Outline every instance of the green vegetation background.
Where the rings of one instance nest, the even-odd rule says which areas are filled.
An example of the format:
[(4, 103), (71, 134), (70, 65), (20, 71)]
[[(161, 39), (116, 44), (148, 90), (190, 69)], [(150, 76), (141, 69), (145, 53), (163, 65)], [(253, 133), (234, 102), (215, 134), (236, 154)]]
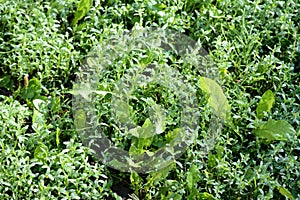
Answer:
[[(83, 1), (71, 0), (43, 1), (24, 0), (0, 0), (0, 176), (0, 199), (120, 199), (124, 198), (143, 199), (300, 199), (300, 134), (299, 130), (300, 68), (300, 4), (299, 0), (275, 1), (256, 1), (164, 0)], [(148, 175), (122, 173), (106, 167), (94, 160), (91, 153), (82, 144), (74, 129), (71, 104), (72, 97), (68, 92), (71, 88), (78, 68), (86, 55), (102, 38), (108, 32), (113, 32), (122, 29), (130, 29), (137, 23), (144, 27), (152, 25), (163, 26), (184, 33), (194, 39), (199, 39), (218, 67), (222, 82), (222, 87), (231, 107), (233, 126), (225, 126), (213, 150), (205, 158), (198, 155), (197, 144), (189, 148), (172, 169)], [(265, 141), (256, 137), (253, 130), (257, 128), (260, 122), (256, 115), (256, 106), (266, 90), (272, 90), (276, 99), (271, 113), (266, 114), (265, 119), (286, 120), (296, 131), (284, 140)], [(203, 119), (201, 125), (204, 130), (209, 124), (209, 119)], [(26, 73), (29, 77), (27, 85)]]

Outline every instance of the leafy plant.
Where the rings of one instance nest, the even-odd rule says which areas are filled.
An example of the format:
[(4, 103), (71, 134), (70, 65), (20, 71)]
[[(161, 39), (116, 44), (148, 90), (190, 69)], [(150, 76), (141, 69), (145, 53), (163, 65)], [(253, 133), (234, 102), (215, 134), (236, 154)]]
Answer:
[[(269, 121), (263, 123), (259, 128), (255, 130), (255, 134), (260, 138), (267, 140), (265, 141), (283, 140), (287, 140), (294, 137), (292, 137), (297, 133), (294, 129), (287, 121), (283, 120), (278, 120), (278, 121), (270, 119)], [(257, 107), (256, 111), (258, 119), (260, 119), (264, 116), (266, 112), (270, 112), (271, 108), (275, 101), (274, 96), (271, 90), (267, 90), (263, 95), (257, 106)]]
[[(300, 199), (300, 158), (299, 105), (300, 99), (299, 70), (300, 42), (299, 38), (300, 5), (298, 1), (210, 1), (132, 0), (128, 1), (72, 0), (42, 1), (22, 0), (8, 1), (0, 0), (0, 150), (0, 199), (200, 199)], [(134, 69), (156, 62), (161, 65), (166, 65), (179, 72), (186, 81), (194, 86), (199, 112), (197, 135), (193, 143), (188, 146), (185, 153), (167, 168), (147, 175), (121, 172), (109, 168), (96, 160), (93, 153), (83, 145), (74, 126), (84, 127), (89, 119), (83, 109), (72, 115), (72, 95), (78, 95), (87, 100), (96, 96), (97, 103), (95, 107), (102, 129), (116, 146), (130, 151), (132, 156), (138, 157), (142, 152), (149, 154), (178, 137), (180, 118), (176, 117), (181, 109), (173, 92), (164, 87), (141, 84), (134, 93), (137, 99), (131, 98), (124, 104), (118, 104), (121, 111), (126, 110), (130, 112), (111, 113), (114, 83), (124, 77), (130, 67)], [(209, 66), (200, 66), (219, 75), (219, 79), (204, 76), (192, 65), (169, 52), (162, 53), (156, 49), (141, 51), (133, 50), (122, 59), (116, 59), (114, 64), (108, 66), (95, 90), (86, 85), (85, 91), (72, 90), (73, 83), (88, 52), (104, 40), (115, 41), (115, 35), (125, 30), (131, 30), (137, 23), (141, 27), (164, 27), (187, 35), (202, 44), (215, 64), (215, 70)], [(131, 138), (127, 141), (115, 121), (128, 122), (129, 115), (139, 128), (131, 130)], [(151, 138), (139, 138), (140, 130), (154, 133)], [(160, 110), (161, 116), (150, 117), (149, 107)], [(126, 194), (120, 192), (120, 185), (126, 188)], [(109, 53), (100, 58), (110, 57)], [(173, 38), (181, 41), (185, 38)]]

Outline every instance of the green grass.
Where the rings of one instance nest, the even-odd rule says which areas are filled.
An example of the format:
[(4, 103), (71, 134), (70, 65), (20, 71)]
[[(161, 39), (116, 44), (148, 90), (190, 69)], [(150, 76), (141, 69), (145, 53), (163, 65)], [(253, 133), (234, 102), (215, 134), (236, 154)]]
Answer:
[[(114, 1), (83, 1), (82, 7), (78, 0), (38, 1), (26, 0), (6, 1), (0, 0), (0, 150), (0, 199), (120, 199), (129, 195), (133, 198), (148, 199), (300, 199), (300, 56), (299, 1), (200, 1), (146, 0)], [(200, 42), (207, 51), (218, 69), (219, 82), (231, 108), (230, 115), (214, 145), (206, 156), (199, 150), (204, 137), (208, 137), (212, 107), (200, 84), (200, 75), (187, 66), (180, 71), (194, 87), (201, 114), (198, 122), (199, 128), (197, 139), (176, 162), (168, 168), (154, 173), (142, 174), (120, 172), (104, 165), (95, 158), (90, 150), (83, 145), (74, 126), (71, 91), (80, 67), (86, 55), (99, 43), (112, 39), (113, 35), (125, 29), (131, 30), (137, 24), (144, 27), (155, 25), (183, 33)], [(141, 88), (134, 94), (140, 98), (145, 97), (152, 98), (161, 105), (168, 109), (171, 117), (166, 119), (166, 123), (169, 128), (175, 128), (178, 120), (176, 113), (176, 101), (167, 88), (152, 86)], [(111, 96), (107, 95), (97, 103), (97, 117), (110, 126), (105, 131), (112, 141), (125, 149), (130, 149), (130, 142), (121, 137), (116, 127), (115, 117), (109, 113)], [(99, 89), (113, 92), (113, 84), (121, 78), (127, 69), (113, 67), (102, 77)], [(146, 112), (147, 104), (142, 101), (130, 101), (138, 124), (142, 126), (149, 113)], [(272, 133), (266, 137), (259, 131), (268, 121), (274, 126), (274, 120), (284, 120), (278, 128), (284, 132), (277, 137)], [(137, 66), (136, 60), (149, 53), (133, 52), (122, 60), (126, 66)], [(157, 53), (153, 60), (176, 67), (176, 57)], [(152, 145), (141, 147), (148, 150), (157, 148), (173, 134), (155, 138)], [(273, 94), (275, 103), (263, 105), (262, 101), (271, 102)], [(24, 78), (27, 74), (29, 78), (28, 83)], [(92, 2), (90, 6), (84, 2)]]

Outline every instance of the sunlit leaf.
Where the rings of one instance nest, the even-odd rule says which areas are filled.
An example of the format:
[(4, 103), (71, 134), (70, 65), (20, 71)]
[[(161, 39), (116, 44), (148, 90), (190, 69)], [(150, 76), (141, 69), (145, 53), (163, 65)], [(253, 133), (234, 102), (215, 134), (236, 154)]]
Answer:
[(61, 131), (59, 127), (57, 127), (56, 132), (56, 145), (59, 146), (60, 142), (60, 137), (59, 139), (61, 132)]
[(295, 200), (295, 199), (291, 193), (290, 191), (289, 191), (285, 188), (281, 186), (278, 186), (277, 188), (281, 194), (291, 200)]
[(115, 105), (115, 109), (114, 109), (118, 118), (118, 119), (120, 122), (125, 124), (125, 123), (133, 121), (131, 119), (131, 113), (133, 113), (133, 108), (126, 102), (119, 99), (114, 99), (116, 100), (112, 103)]
[(181, 128), (177, 128), (173, 130), (168, 132), (165, 137), (167, 143), (169, 143), (176, 138), (178, 138), (178, 137), (180, 133), (181, 130), (182, 132), (182, 129)]
[(203, 92), (208, 95), (208, 99), (207, 99), (210, 106), (213, 108), (217, 115), (218, 115), (224, 119), (226, 119), (227, 113), (230, 109), (227, 99), (221, 88), (217, 83), (217, 82), (209, 78), (204, 77), (200, 77), (200, 87)]
[(257, 106), (256, 113), (258, 118), (260, 119), (264, 117), (265, 116), (264, 112), (270, 112), (273, 105), (275, 101), (274, 95), (273, 94), (271, 90), (267, 90), (263, 95), (259, 102)]
[(77, 22), (83, 18), (90, 9), (92, 4), (92, 0), (80, 0), (79, 4), (78, 5), (77, 10), (76, 10), (74, 18), (71, 24), (73, 27), (76, 23), (77, 25)]
[(41, 91), (42, 86), (40, 82), (37, 78), (33, 78), (31, 79), (30, 79), (27, 87), (22, 89), (21, 95), (23, 99), (32, 99), (39, 96), (42, 90)]
[(294, 129), (287, 121), (283, 120), (275, 121), (277, 120), (269, 120), (257, 129), (255, 131), (256, 136), (260, 138), (264, 139), (268, 141), (281, 140), (288, 140), (290, 135), (294, 135), (296, 133)]
[(199, 173), (198, 169), (196, 165), (192, 164), (189, 170), (187, 177), (187, 185), (190, 191), (191, 190), (193, 189), (196, 182), (198, 181), (199, 177)]
[(37, 110), (41, 110), (44, 105), (45, 107), (45, 101), (44, 101), (40, 99), (34, 99), (33, 102), (33, 104)]

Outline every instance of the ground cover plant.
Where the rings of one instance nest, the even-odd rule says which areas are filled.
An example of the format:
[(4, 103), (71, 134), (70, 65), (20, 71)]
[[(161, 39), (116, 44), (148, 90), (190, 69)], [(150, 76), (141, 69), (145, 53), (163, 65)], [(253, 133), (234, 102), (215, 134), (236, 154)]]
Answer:
[[(0, 0), (0, 145), (1, 152), (0, 179), (0, 199), (300, 199), (300, 113), (300, 56), (299, 1), (208, 1), (202, 0), (180, 1), (136, 0), (124, 1), (78, 0), (38, 1), (26, 0), (6, 1)], [(164, 27), (182, 33), (201, 43), (213, 61), (217, 70), (218, 80), (207, 86), (210, 79), (199, 74), (189, 65), (180, 65), (180, 58), (170, 54), (148, 51), (134, 51), (122, 60), (123, 65), (114, 65), (106, 72), (97, 88), (102, 91), (112, 92), (114, 84), (124, 75), (129, 66), (136, 66), (140, 63), (159, 62), (177, 69), (195, 89), (200, 112), (197, 137), (180, 158), (166, 168), (147, 174), (122, 172), (109, 167), (98, 161), (90, 149), (83, 145), (75, 126), (77, 122), (72, 109), (72, 92), (78, 72), (89, 52), (98, 44), (113, 37), (124, 30), (130, 30), (136, 26), (145, 27)], [(142, 130), (149, 125), (147, 106), (154, 102), (169, 111), (169, 116), (163, 121), (168, 129), (177, 129), (179, 111), (176, 98), (166, 88), (156, 85), (138, 88), (134, 94), (143, 101), (130, 101), (131, 113)], [(107, 125), (105, 131), (113, 142), (135, 155), (161, 147), (164, 143), (172, 140), (177, 131), (173, 131), (149, 141), (135, 138), (129, 141), (118, 135), (118, 125), (110, 111), (111, 94), (98, 95), (97, 118)], [(226, 99), (226, 114), (222, 110), (224, 121), (222, 129), (207, 154), (199, 150), (203, 144), (203, 138), (209, 137), (211, 119), (218, 106), (216, 99)], [(223, 91), (219, 95), (214, 91)], [(210, 87), (215, 84), (214, 90)]]

